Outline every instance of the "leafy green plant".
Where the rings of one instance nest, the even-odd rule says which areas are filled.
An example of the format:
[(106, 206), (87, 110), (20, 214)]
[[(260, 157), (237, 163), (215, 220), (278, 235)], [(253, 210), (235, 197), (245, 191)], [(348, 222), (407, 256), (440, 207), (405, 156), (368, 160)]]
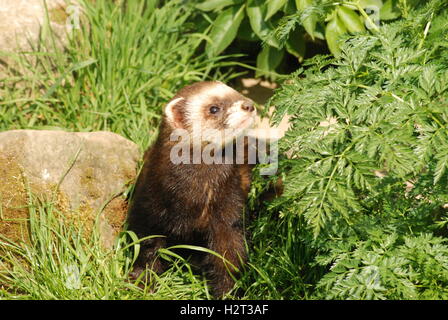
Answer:
[(379, 19), (387, 20), (397, 18), (400, 14), (397, 5), (398, 1), (388, 0), (384, 2), (380, 0), (335, 1), (329, 0), (318, 1), (308, 0), (274, 0), (270, 1), (254, 0), (207, 0), (196, 5), (196, 7), (204, 12), (210, 13), (212, 27), (206, 49), (209, 56), (216, 56), (223, 52), (236, 38), (263, 44), (256, 60), (257, 68), (260, 74), (272, 74), (282, 61), (285, 53), (292, 54), (302, 63), (306, 53), (306, 41), (325, 40), (331, 52), (335, 55), (340, 55), (340, 47), (338, 40), (340, 36), (347, 33), (358, 33), (366, 31), (366, 27), (377, 31)]
[(381, 234), (380, 237), (364, 240), (359, 240), (354, 243), (341, 241), (334, 243), (330, 250), (331, 254), (325, 257), (319, 257), (318, 261), (323, 264), (331, 264), (330, 271), (319, 282), (317, 288), (317, 296), (329, 299), (446, 299), (448, 295), (448, 248), (446, 240), (436, 237), (430, 234), (424, 234), (416, 236), (406, 236), (400, 239), (396, 234)]
[[(388, 176), (400, 178), (404, 181), (417, 179), (423, 170), (432, 170), (435, 185), (445, 176), (447, 161), (445, 153), (446, 135), (446, 100), (448, 81), (446, 70), (434, 60), (440, 55), (444, 55), (442, 48), (434, 50), (433, 45), (421, 41), (426, 25), (431, 24), (430, 15), (419, 16), (420, 28), (408, 26), (398, 29), (396, 25), (382, 27), (375, 35), (357, 36), (344, 44), (340, 61), (317, 59), (314, 66), (306, 71), (299, 71), (276, 95), (272, 103), (277, 106), (275, 120), (279, 119), (286, 113), (293, 115), (292, 128), (282, 143), (283, 149), (292, 152), (292, 159), (284, 162), (292, 166), (288, 182), (291, 192), (286, 191), (286, 196), (297, 197), (297, 205), (304, 211), (317, 234), (336, 210), (349, 222), (350, 216), (362, 211), (360, 199), (364, 198), (366, 192), (372, 192), (379, 183), (378, 173), (385, 170)], [(402, 35), (413, 31), (416, 37), (411, 39)], [(446, 19), (437, 19), (437, 23), (446, 24)]]
[[(448, 39), (445, 32), (448, 20), (443, 1), (434, 0), (408, 11), (402, 20), (383, 26), (373, 33), (342, 37), (340, 58), (317, 57), (308, 62), (306, 70), (301, 69), (292, 75), (276, 93), (269, 105), (277, 107), (273, 121), (278, 123), (285, 114), (290, 114), (292, 126), (280, 143), (280, 149), (289, 155), (279, 162), (285, 190), (282, 196), (269, 204), (267, 211), (284, 219), (304, 219), (306, 227), (295, 231), (308, 240), (312, 234), (311, 246), (317, 255), (309, 261), (310, 265), (316, 263), (327, 269), (323, 277), (316, 281), (317, 289), (311, 296), (329, 299), (397, 299), (447, 298), (447, 245), (445, 240), (447, 215), (448, 158), (446, 152), (448, 148), (448, 65), (447, 55)], [(313, 272), (316, 276), (323, 270), (318, 268)]]

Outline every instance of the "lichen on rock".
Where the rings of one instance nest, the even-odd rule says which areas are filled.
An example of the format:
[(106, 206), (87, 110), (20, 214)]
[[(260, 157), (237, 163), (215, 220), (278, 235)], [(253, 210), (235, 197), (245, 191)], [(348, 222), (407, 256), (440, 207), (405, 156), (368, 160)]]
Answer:
[(27, 225), (29, 192), (38, 198), (51, 203), (71, 221), (76, 224), (80, 223), (88, 233), (92, 231), (94, 226), (98, 225), (102, 242), (106, 247), (110, 247), (116, 234), (120, 231), (126, 216), (127, 205), (126, 200), (119, 196), (135, 178), (140, 153), (137, 146), (119, 135), (108, 132), (76, 133), (57, 131), (14, 130), (0, 133), (0, 233), (16, 242), (29, 240)]

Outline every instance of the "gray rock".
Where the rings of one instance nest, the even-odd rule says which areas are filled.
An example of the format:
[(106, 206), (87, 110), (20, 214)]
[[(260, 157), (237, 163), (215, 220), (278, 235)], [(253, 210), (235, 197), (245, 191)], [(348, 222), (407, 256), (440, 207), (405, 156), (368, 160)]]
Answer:
[(15, 130), (0, 133), (0, 208), (4, 219), (0, 219), (0, 233), (14, 237), (19, 232), (18, 225), (8, 227), (9, 218), (24, 217), (23, 206), (26, 202), (26, 185), (40, 198), (56, 199), (58, 208), (67, 213), (73, 215), (79, 220), (87, 222), (88, 229), (92, 227), (98, 213), (105, 207), (100, 216), (100, 229), (102, 240), (106, 247), (111, 246), (115, 233), (119, 231), (125, 218), (127, 205), (122, 197), (118, 197), (135, 178), (137, 166), (140, 156), (138, 147), (132, 142), (114, 133), (106, 132), (78, 133), (55, 131)]
[[(61, 50), (67, 42), (68, 36), (75, 30), (80, 27), (81, 8), (76, 0), (0, 0), (0, 79), (4, 74), (8, 75), (12, 70), (14, 73), (29, 74), (29, 69), (16, 61), (18, 57), (14, 54), (21, 52)], [(32, 55), (27, 55), (27, 59), (30, 63), (34, 63), (37, 58)]]

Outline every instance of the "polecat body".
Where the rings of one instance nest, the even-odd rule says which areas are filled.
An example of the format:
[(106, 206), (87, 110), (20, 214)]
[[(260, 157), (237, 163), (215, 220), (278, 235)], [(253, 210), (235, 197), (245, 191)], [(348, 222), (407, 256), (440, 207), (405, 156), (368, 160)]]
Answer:
[[(229, 271), (234, 270), (230, 264), (238, 268), (244, 263), (246, 257), (242, 219), (242, 214), (249, 189), (251, 169), (248, 164), (236, 164), (224, 150), (234, 139), (253, 123), (255, 116), (255, 110), (252, 101), (220, 82), (198, 82), (180, 90), (166, 106), (156, 143), (145, 153), (144, 165), (136, 184), (132, 203), (128, 216), (128, 229), (134, 231), (139, 238), (151, 235), (161, 235), (165, 236), (142, 241), (140, 254), (134, 266), (133, 276), (136, 277), (148, 267), (157, 272), (162, 272), (166, 266), (157, 258), (156, 252), (159, 248), (180, 244), (200, 245), (214, 251), (226, 259), (210, 254), (202, 255), (199, 265), (207, 274), (211, 284), (213, 293), (216, 297), (221, 296), (233, 288), (234, 282)], [(187, 133), (187, 138), (183, 143), (188, 153), (194, 158), (194, 148), (199, 146), (203, 149), (210, 145), (215, 147), (211, 153), (215, 160), (223, 160), (212, 163), (191, 160), (190, 164), (173, 161), (173, 148), (180, 142), (170, 140), (177, 129)], [(226, 131), (228, 135), (222, 139), (217, 136)]]

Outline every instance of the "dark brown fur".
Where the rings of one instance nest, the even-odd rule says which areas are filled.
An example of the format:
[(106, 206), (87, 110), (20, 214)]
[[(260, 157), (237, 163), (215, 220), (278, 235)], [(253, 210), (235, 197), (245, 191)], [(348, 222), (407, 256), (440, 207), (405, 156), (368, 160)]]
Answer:
[[(142, 242), (139, 256), (134, 266), (133, 276), (137, 277), (148, 267), (159, 273), (165, 269), (163, 262), (156, 257), (159, 248), (180, 244), (196, 245), (206, 247), (218, 253), (234, 266), (240, 268), (246, 259), (242, 215), (250, 184), (251, 166), (243, 164), (173, 164), (170, 160), (170, 149), (176, 142), (168, 141), (173, 126), (164, 118), (161, 125), (157, 141), (145, 154), (144, 165), (136, 184), (133, 200), (128, 217), (128, 229), (134, 231), (139, 238), (151, 235), (163, 235), (164, 237), (146, 240)], [(220, 258), (210, 254), (204, 254), (199, 261), (199, 267), (205, 271), (210, 282), (213, 295), (218, 298), (231, 290), (234, 284), (230, 270), (235, 276), (235, 270)], [(185, 106), (181, 103), (176, 108), (176, 120), (185, 127), (186, 123), (183, 114)], [(195, 94), (199, 88), (190, 86), (180, 91), (173, 99)], [(197, 85), (208, 86), (209, 82)], [(222, 101), (213, 101), (214, 105)], [(227, 97), (231, 100), (238, 97)]]

